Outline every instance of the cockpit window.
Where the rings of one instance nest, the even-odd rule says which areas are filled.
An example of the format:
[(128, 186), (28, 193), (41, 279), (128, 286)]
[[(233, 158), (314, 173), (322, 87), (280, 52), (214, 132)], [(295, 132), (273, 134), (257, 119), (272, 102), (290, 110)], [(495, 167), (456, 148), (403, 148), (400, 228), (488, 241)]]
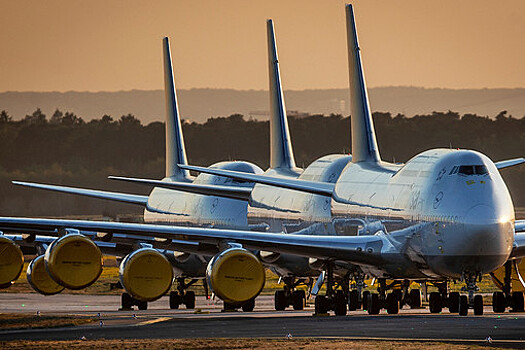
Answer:
[(483, 165), (478, 165), (472, 166), (474, 165), (469, 165), (467, 166), (459, 166), (459, 169), (457, 170), (458, 174), (467, 175), (483, 175), (488, 174), (488, 169)]

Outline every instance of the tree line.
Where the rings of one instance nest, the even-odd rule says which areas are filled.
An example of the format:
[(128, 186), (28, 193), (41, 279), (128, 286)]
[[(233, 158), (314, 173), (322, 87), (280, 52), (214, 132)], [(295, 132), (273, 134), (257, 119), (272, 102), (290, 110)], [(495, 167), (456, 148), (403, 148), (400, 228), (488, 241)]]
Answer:
[[(148, 194), (149, 189), (135, 185), (125, 184), (107, 180), (107, 175), (121, 175), (159, 179), (163, 177), (165, 144), (164, 123), (155, 122), (145, 125), (131, 114), (115, 119), (108, 115), (87, 122), (73, 113), (57, 110), (49, 118), (39, 109), (19, 121), (14, 121), (5, 110), (0, 113), (0, 215), (63, 215), (96, 214), (112, 215), (123, 212), (141, 212), (140, 207), (17, 187), (10, 184), (10, 180), (23, 180)], [(517, 119), (503, 111), (493, 118), (471, 114), (462, 115), (449, 111), (409, 117), (399, 114), (394, 116), (389, 113), (377, 112), (373, 115), (381, 157), (386, 161), (404, 162), (420, 152), (432, 148), (464, 148), (477, 150), (489, 156), (493, 161), (525, 156), (525, 117)], [(228, 117), (209, 118), (205, 123), (182, 122), (188, 160), (191, 164), (207, 166), (222, 160), (248, 160), (266, 169), (269, 163), (269, 122), (246, 119), (241, 115), (235, 114)], [(350, 119), (339, 115), (317, 115), (299, 114), (288, 119), (297, 165), (303, 168), (322, 155), (336, 153), (351, 153)], [(502, 171), (516, 206), (525, 206), (525, 165)]]

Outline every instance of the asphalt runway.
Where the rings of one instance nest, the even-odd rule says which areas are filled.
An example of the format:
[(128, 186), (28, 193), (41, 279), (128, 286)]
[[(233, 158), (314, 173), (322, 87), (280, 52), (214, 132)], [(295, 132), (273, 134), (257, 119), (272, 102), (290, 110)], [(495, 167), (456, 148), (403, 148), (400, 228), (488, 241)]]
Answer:
[(147, 311), (116, 311), (120, 304), (120, 296), (71, 295), (67, 294), (46, 297), (38, 294), (22, 294), (0, 293), (0, 313), (35, 313), (39, 311), (41, 315), (72, 315), (97, 317), (101, 320), (92, 324), (71, 328), (58, 328), (15, 330), (0, 330), (0, 340), (74, 340), (83, 337), (90, 339), (194, 338), (285, 337), (289, 334), (294, 337), (338, 337), (352, 339), (405, 339), (459, 341), (483, 341), (490, 336), (495, 342), (504, 341), (520, 347), (525, 347), (525, 313), (514, 313), (495, 314), (486, 306), (484, 316), (474, 316), (469, 309), (469, 316), (461, 317), (445, 311), (441, 314), (430, 314), (428, 309), (402, 309), (398, 315), (389, 315), (384, 311), (379, 315), (372, 316), (362, 311), (351, 312), (346, 316), (312, 316), (313, 310), (312, 304), (303, 311), (290, 310), (279, 312), (273, 311), (273, 296), (262, 296), (257, 298), (255, 311), (249, 313), (241, 312), (221, 312), (222, 303), (197, 297), (197, 310), (169, 310), (167, 297), (151, 303)]

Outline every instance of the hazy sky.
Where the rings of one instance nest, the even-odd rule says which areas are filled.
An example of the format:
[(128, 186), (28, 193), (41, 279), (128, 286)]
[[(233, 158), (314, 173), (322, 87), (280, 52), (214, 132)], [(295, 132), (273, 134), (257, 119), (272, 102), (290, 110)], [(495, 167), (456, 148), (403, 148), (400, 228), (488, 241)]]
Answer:
[[(349, 1), (331, 0), (149, 0), (48, 0), (42, 1), (0, 0), (0, 91), (109, 91), (139, 89), (159, 89), (163, 87), (162, 72), (161, 37), (170, 36), (177, 87), (185, 89), (199, 87), (249, 89), (267, 89), (268, 82), (265, 19), (274, 18), (284, 89), (345, 88), (348, 84), (344, 4)], [(525, 0), (358, 0), (354, 4), (368, 87), (400, 85), (453, 88), (525, 87)]]

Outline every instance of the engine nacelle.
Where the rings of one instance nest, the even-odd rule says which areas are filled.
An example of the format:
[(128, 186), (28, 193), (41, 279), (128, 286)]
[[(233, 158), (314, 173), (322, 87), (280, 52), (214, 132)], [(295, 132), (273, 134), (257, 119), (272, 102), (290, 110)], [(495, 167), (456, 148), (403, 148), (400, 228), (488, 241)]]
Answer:
[(23, 254), (21, 250), (18, 245), (10, 239), (4, 236), (0, 236), (0, 288), (6, 288), (10, 287), (15, 280), (19, 277), (22, 271), (24, 260)]
[(230, 248), (218, 254), (211, 259), (206, 270), (206, 277), (209, 286), (216, 295), (224, 301), (231, 304), (241, 304), (254, 298), (261, 292), (265, 282), (265, 271), (260, 261), (254, 254), (243, 248)]
[(44, 256), (40, 255), (31, 261), (27, 269), (27, 278), (28, 282), (33, 289), (39, 293), (45, 295), (52, 295), (57, 294), (63, 291), (66, 288), (53, 280), (47, 271), (45, 265)]
[(102, 254), (100, 250), (94, 242), (88, 238), (78, 233), (70, 233), (54, 241), (47, 249), (44, 257), (46, 268), (49, 274), (54, 281), (67, 288), (75, 290), (82, 289), (90, 285), (96, 281), (102, 272)]
[(119, 273), (121, 283), (127, 292), (136, 299), (142, 301), (153, 301), (163, 296), (171, 287), (173, 280), (173, 270), (171, 264), (165, 256), (156, 250), (151, 248), (141, 248), (127, 255), (123, 260), (120, 266)]

